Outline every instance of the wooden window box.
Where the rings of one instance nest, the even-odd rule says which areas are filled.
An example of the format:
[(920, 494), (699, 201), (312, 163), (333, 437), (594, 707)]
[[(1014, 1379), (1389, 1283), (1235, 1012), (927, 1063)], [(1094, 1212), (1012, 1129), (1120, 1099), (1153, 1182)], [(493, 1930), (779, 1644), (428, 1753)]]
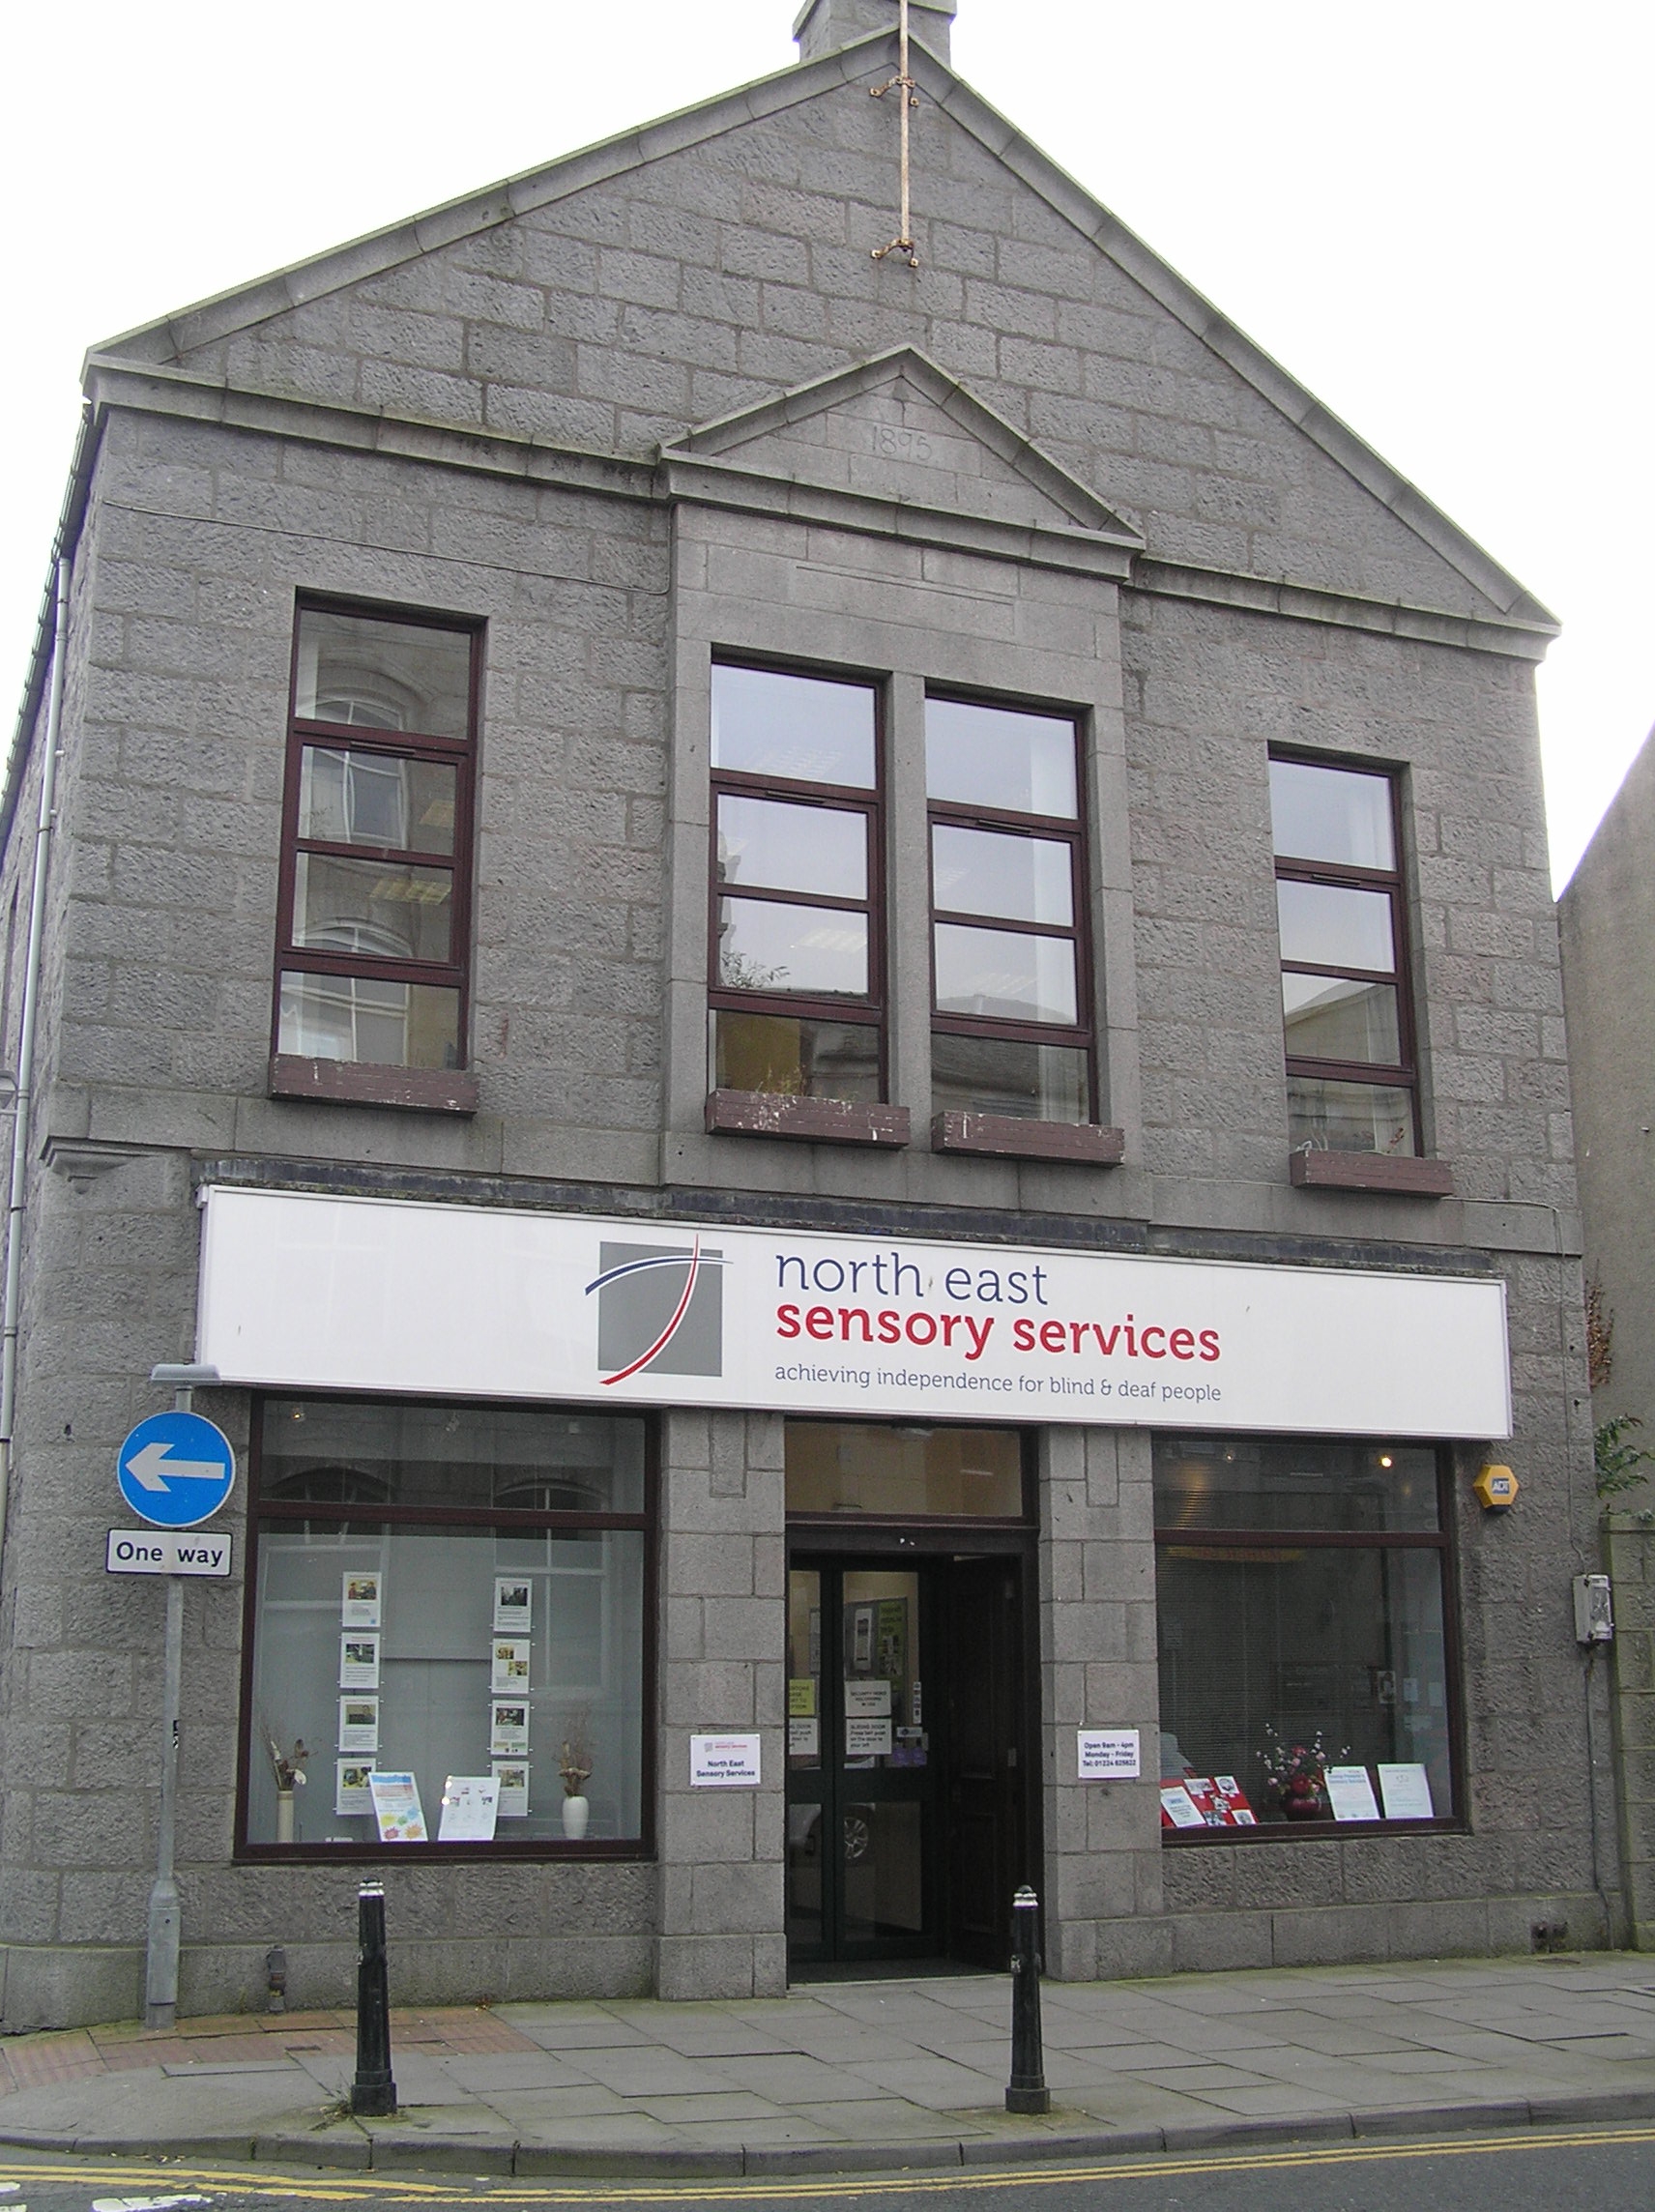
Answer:
[(1326, 1150), (1297, 1150), (1290, 1155), (1291, 1181), (1296, 1186), (1439, 1198), (1453, 1196), (1454, 1189), (1451, 1165), (1436, 1158), (1399, 1157)]
[(705, 1123), (710, 1133), (776, 1137), (798, 1141), (862, 1145), (889, 1148), (908, 1145), (912, 1121), (908, 1108), (778, 1093), (717, 1090), (708, 1095)]
[(935, 1116), (932, 1125), (933, 1150), (1008, 1158), (1049, 1160), (1102, 1167), (1118, 1166), (1123, 1157), (1124, 1133), (1117, 1127), (1046, 1121), (1017, 1117), (948, 1111)]
[(271, 1097), (306, 1099), (463, 1115), (476, 1114), (480, 1100), (477, 1077), (462, 1070), (414, 1068), (276, 1054), (270, 1061), (269, 1091)]

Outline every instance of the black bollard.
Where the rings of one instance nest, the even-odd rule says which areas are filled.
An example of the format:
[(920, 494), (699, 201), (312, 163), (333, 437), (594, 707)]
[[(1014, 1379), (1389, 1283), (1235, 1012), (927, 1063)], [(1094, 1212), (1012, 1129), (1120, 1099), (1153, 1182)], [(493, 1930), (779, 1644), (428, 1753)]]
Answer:
[(356, 2073), (351, 2091), (351, 2112), (361, 2115), (383, 2116), (396, 2113), (397, 2100), (391, 2060), (384, 1888), (381, 1884), (368, 1881), (359, 1890), (359, 1949)]
[(1026, 1883), (1013, 1898), (1011, 1975), (1012, 1979), (1012, 2051), (1010, 2079), (1004, 2094), (1005, 2109), (1012, 2113), (1036, 2114), (1050, 2111), (1050, 2094), (1044, 2081), (1039, 1983), (1040, 1964), (1038, 1949), (1038, 1898)]

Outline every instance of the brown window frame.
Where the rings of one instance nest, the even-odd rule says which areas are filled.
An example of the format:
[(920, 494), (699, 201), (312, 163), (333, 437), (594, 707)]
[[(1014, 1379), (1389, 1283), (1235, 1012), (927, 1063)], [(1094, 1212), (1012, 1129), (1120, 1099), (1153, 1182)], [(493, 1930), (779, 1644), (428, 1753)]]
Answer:
[[(268, 1398), (329, 1402), (356, 1393), (296, 1390), (253, 1393), (247, 1453), (248, 1481), (241, 1657), (241, 1686), (233, 1861), (274, 1864), (416, 1864), (458, 1860), (508, 1861), (649, 1860), (655, 1854), (658, 1550), (660, 1476), (659, 1422), (648, 1412), (625, 1409), (642, 1421), (644, 1436), (644, 1504), (641, 1513), (557, 1511), (513, 1507), (461, 1508), (394, 1505), (376, 1500), (338, 1503), (262, 1495), (263, 1407)], [(643, 1542), (642, 1705), (640, 1720), (640, 1833), (635, 1839), (498, 1839), (489, 1843), (386, 1844), (382, 1843), (265, 1844), (248, 1841), (249, 1785), (253, 1761), (264, 1756), (263, 1742), (255, 1741), (254, 1661), (259, 1591), (258, 1552), (263, 1529), (305, 1524), (336, 1531), (399, 1527), (501, 1528), (521, 1533), (543, 1528), (639, 1531)], [(463, 1411), (495, 1411), (495, 1401), (446, 1399), (434, 1402)], [(397, 1404), (407, 1400), (368, 1393), (367, 1402)]]
[[(1076, 709), (1020, 698), (999, 697), (939, 685), (927, 685), (925, 697), (1069, 721), (1074, 737), (1076, 811), (1072, 818), (1045, 816), (933, 798), (926, 792), (926, 841), (931, 1032), (1084, 1050), (1088, 1074), (1089, 1113), (1086, 1128), (1100, 1124), (1096, 1028), (1090, 1018), (1093, 1003), (1093, 972), (1089, 896), (1089, 847), (1086, 784), (1085, 715)], [(1069, 940), (1075, 946), (1076, 1011), (1084, 1018), (1073, 1026), (942, 1012), (937, 1005), (936, 933), (939, 923)], [(1062, 842), (1070, 845), (1072, 924), (1044, 924), (941, 908), (936, 904), (934, 827), (940, 824)]]
[[(873, 1028), (877, 1035), (880, 1099), (889, 1097), (888, 993), (886, 987), (885, 755), (886, 713), (885, 687), (876, 677), (854, 671), (719, 651), (712, 655), (711, 667), (746, 667), (777, 675), (836, 684), (873, 695), (873, 784), (869, 787), (838, 786), (710, 766), (708, 940), (708, 1002), (709, 1009)], [(865, 815), (867, 846), (866, 898), (857, 900), (756, 886), (740, 887), (720, 883), (718, 868), (718, 801), (721, 795), (763, 799)], [(860, 996), (819, 996), (804, 992), (743, 990), (721, 983), (719, 907), (724, 898), (744, 898), (843, 913), (863, 913), (867, 921), (868, 994)]]
[[(1161, 1829), (1162, 1848), (1184, 1848), (1238, 1844), (1344, 1841), (1365, 1837), (1466, 1832), (1465, 1705), (1462, 1683), (1457, 1565), (1450, 1512), (1454, 1493), (1452, 1446), (1435, 1445), (1437, 1524), (1434, 1530), (1349, 1530), (1286, 1528), (1244, 1529), (1166, 1527), (1156, 1518), (1154, 1529), (1157, 1618), (1161, 1610), (1160, 1559), (1163, 1551), (1181, 1546), (1239, 1552), (1285, 1548), (1434, 1552), (1439, 1560), (1449, 1773), (1455, 1810), (1427, 1819), (1361, 1821), (1261, 1821), (1250, 1827)], [(1303, 1442), (1349, 1442), (1349, 1438), (1298, 1439)]]
[(1291, 881), (1388, 893), (1390, 904), (1394, 966), (1389, 973), (1286, 959), (1278, 950), (1279, 972), (1372, 982), (1393, 987), (1397, 997), (1399, 1044), (1403, 1058), (1396, 1063), (1342, 1061), (1285, 1053), (1286, 1074), (1314, 1081), (1344, 1082), (1408, 1091), (1415, 1157), (1424, 1157), (1424, 1148), (1408, 903), (1402, 866), (1403, 835), (1400, 771), (1383, 766), (1283, 746), (1270, 746), (1268, 760), (1369, 777), (1387, 786), (1394, 863), (1390, 870), (1375, 870), (1349, 864), (1273, 856), (1275, 882)]
[[(484, 626), (479, 621), (425, 610), (301, 593), (294, 603), (271, 1033), (272, 1059), (280, 1054), (281, 978), (284, 972), (369, 978), (457, 991), (456, 1070), (470, 1063), (471, 961), (474, 830)], [(301, 717), (297, 711), (302, 619), (311, 612), (437, 630), (469, 640), (467, 733), (464, 741)], [(450, 872), (450, 959), (438, 962), (297, 946), (293, 934), (298, 858), (302, 854), (385, 863), (389, 858), (406, 858), (408, 864)], [(304, 755), (307, 747), (372, 753), (393, 760), (422, 760), (455, 769), (455, 817), (451, 854), (390, 855), (381, 847), (300, 837), (299, 817)], [(337, 1063), (342, 1068), (392, 1068), (415, 1077), (447, 1072), (412, 1068), (406, 1063), (350, 1061)]]

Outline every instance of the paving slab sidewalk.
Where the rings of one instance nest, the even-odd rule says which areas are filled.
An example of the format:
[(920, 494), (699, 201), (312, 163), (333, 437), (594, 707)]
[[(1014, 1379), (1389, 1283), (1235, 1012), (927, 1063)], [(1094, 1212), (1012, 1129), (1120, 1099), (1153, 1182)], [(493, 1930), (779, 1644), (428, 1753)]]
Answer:
[(1274, 2138), (1314, 2139), (1655, 2117), (1655, 1958), (1628, 1953), (1259, 1971), (1043, 1987), (1048, 2117), (1011, 2118), (1002, 2109), (1009, 2055), (1009, 1982), (1003, 1975), (804, 1985), (781, 1999), (685, 2005), (638, 2000), (395, 2011), (392, 2052), (402, 2110), (393, 2119), (358, 2121), (348, 2114), (355, 2017), (344, 2011), (191, 2021), (156, 2035), (130, 2024), (0, 2041), (0, 2142), (21, 2147), (476, 2172), (727, 2175), (1095, 2157)]

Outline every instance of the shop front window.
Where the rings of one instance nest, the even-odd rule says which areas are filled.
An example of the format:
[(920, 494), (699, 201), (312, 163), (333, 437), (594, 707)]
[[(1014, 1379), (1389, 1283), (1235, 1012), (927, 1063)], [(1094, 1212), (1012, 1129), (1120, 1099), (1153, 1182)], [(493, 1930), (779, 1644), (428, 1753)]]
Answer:
[(270, 1397), (256, 1408), (248, 1685), (243, 1753), (245, 1844), (249, 1848), (415, 1851), (444, 1843), (629, 1856), (645, 1847), (651, 1482), (649, 1433), (643, 1419), (457, 1405)]
[(1431, 1446), (1362, 1441), (1164, 1437), (1154, 1440), (1163, 1829), (1167, 1834), (1259, 1826), (1325, 1834), (1352, 1821), (1405, 1826), (1455, 1818), (1453, 1695), (1438, 1453)]

